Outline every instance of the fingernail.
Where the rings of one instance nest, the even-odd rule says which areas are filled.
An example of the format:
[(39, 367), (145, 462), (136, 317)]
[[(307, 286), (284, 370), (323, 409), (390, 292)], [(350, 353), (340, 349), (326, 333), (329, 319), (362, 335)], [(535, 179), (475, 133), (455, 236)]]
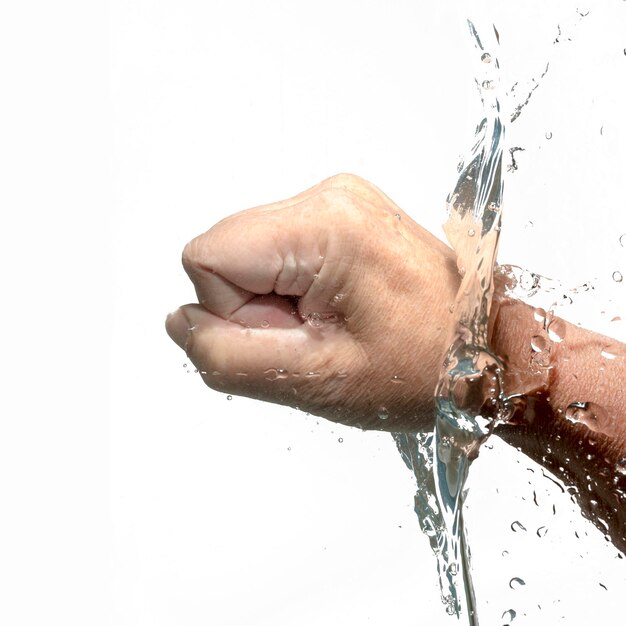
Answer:
[(191, 325), (181, 309), (178, 309), (166, 317), (166, 330), (171, 339), (185, 351)]

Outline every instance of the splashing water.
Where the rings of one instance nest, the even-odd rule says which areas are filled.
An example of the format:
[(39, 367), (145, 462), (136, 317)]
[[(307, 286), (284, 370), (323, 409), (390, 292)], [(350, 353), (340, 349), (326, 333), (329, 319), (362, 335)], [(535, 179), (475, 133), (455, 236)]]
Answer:
[(394, 436), (406, 464), (415, 474), (418, 486), (415, 508), (422, 529), (429, 538), (436, 557), (443, 602), (448, 613), (459, 617), (465, 611), (470, 625), (478, 625), (474, 593), (470, 573), (470, 556), (465, 534), (462, 509), (466, 493), (464, 487), (471, 462), (477, 456), (479, 448), (499, 421), (503, 421), (509, 413), (509, 404), (502, 387), (502, 365), (488, 348), (488, 323), (493, 291), (493, 273), (501, 221), (502, 185), (502, 151), (504, 131), (498, 98), (499, 89), (498, 34), (494, 26), (477, 28), (474, 22), (467, 20), (474, 49), (475, 77), (483, 107), (483, 118), (477, 128), (471, 153), (459, 167), (459, 178), (447, 201), (449, 214), (444, 230), (457, 255), (457, 264), (462, 281), (453, 309), (455, 316), (455, 332), (445, 359), (435, 395), (436, 416), (434, 433), (414, 433)]

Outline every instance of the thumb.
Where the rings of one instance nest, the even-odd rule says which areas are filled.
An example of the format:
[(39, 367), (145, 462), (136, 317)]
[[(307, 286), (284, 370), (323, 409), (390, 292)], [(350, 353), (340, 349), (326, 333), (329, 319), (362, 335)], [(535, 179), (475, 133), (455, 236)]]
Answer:
[[(328, 322), (302, 323), (299, 319), (293, 323), (287, 323), (286, 312), (274, 305), (274, 313), (266, 311), (271, 305), (253, 304), (249, 307), (262, 306), (265, 320), (276, 320), (276, 325), (269, 322), (260, 327), (245, 326), (212, 314), (200, 305), (186, 305), (167, 317), (166, 326), (168, 334), (187, 354), (208, 386), (220, 391), (292, 406), (336, 420), (341, 419), (341, 407), (352, 394), (351, 389), (360, 360), (358, 346), (338, 321)], [(256, 310), (242, 311), (242, 317), (256, 315)]]

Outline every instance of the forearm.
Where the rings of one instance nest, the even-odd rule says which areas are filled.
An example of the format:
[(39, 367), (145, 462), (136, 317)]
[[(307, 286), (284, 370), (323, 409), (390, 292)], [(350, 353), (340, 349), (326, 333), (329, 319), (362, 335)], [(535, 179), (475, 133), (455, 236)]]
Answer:
[(511, 423), (500, 426), (496, 431), (499, 436), (551, 471), (574, 489), (583, 511), (611, 536), (617, 547), (626, 552), (626, 394), (624, 390), (626, 379), (626, 348), (623, 344), (557, 319), (548, 333), (542, 315), (524, 303), (505, 299), (497, 301), (491, 347), (505, 362), (507, 369), (505, 384), (508, 393), (520, 394), (517, 411)]

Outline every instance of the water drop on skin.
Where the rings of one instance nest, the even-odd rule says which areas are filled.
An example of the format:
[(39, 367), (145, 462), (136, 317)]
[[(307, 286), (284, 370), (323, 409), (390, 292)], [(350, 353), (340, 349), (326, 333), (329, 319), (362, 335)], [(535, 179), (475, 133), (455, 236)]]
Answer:
[(228, 401), (232, 400), (233, 396), (229, 394), (229, 395), (226, 396), (226, 398)]
[(339, 443), (343, 443), (343, 441), (344, 441), (342, 437), (339, 437), (338, 440)]
[(486, 64), (491, 63), (492, 57), (491, 59), (491, 55), (489, 53), (485, 52), (481, 57), (481, 61)]
[(323, 324), (323, 320), (321, 314), (316, 312), (312, 312), (307, 317), (307, 323), (312, 327), (316, 328), (320, 328)]
[(625, 456), (618, 461), (615, 466), (615, 469), (619, 474), (626, 475), (626, 456)]
[(616, 282), (621, 283), (623, 279), (623, 276), (621, 272), (619, 271), (614, 271), (612, 275), (613, 280)]
[(547, 533), (548, 532), (548, 528), (544, 526), (542, 526), (537, 529), (536, 533), (540, 538), (544, 537)]
[(270, 325), (268, 321), (267, 320), (263, 320), (261, 323), (261, 327), (265, 329), (268, 328), (269, 328)]
[(548, 335), (549, 339), (555, 343), (559, 343), (564, 340), (565, 334), (565, 329), (566, 327), (564, 321), (560, 319), (553, 319), (549, 324), (547, 328)]
[(516, 520), (511, 525), (511, 529), (513, 532), (517, 532), (518, 530), (525, 531), (526, 531), (526, 529), (522, 523)]
[(509, 609), (502, 614), (502, 619), (509, 623), (513, 621), (515, 619), (516, 615), (516, 611), (512, 609)]
[(515, 577), (510, 580), (509, 585), (510, 588), (515, 590), (526, 584), (524, 580), (518, 577)]
[(471, 227), (468, 231), (468, 236), (471, 237), (475, 236), (475, 230), (472, 228)]
[(539, 335), (536, 335), (531, 338), (531, 343), (530, 343), (532, 351), (536, 353), (539, 353), (545, 350), (547, 346), (547, 342), (545, 338)]
[(494, 81), (488, 80), (486, 80), (482, 82), (482, 88), (486, 90), (490, 90), (494, 89), (495, 85)]
[(549, 132), (546, 132), (545, 136), (547, 140), (549, 140), (551, 139), (553, 135), (552, 136), (552, 132), (548, 131)]
[(565, 418), (572, 423), (581, 423), (591, 430), (597, 432), (602, 432), (609, 426), (608, 421), (608, 415), (605, 409), (596, 403), (588, 402), (574, 402), (569, 405), (565, 412)]
[(384, 420), (388, 419), (389, 415), (388, 410), (384, 407), (380, 407), (377, 414), (379, 419)]
[(273, 381), (277, 379), (278, 375), (277, 376), (278, 372), (277, 369), (273, 368), (264, 371), (265, 378), (266, 380)]

